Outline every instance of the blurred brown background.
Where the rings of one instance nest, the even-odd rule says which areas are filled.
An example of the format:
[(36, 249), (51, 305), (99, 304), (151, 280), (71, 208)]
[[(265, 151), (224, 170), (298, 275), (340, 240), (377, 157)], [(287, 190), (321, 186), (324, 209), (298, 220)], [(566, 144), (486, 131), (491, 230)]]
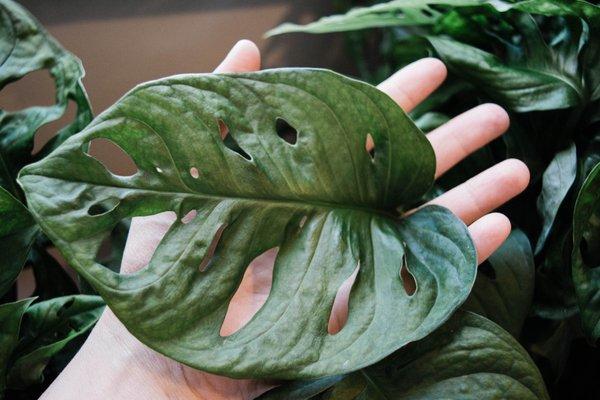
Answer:
[[(268, 39), (263, 38), (264, 32), (283, 22), (309, 22), (320, 16), (336, 12), (332, 1), (314, 0), (170, 0), (19, 0), (46, 28), (62, 45), (81, 59), (86, 71), (84, 82), (95, 114), (101, 112), (138, 83), (178, 73), (211, 71), (221, 60), (236, 41), (243, 38), (253, 40), (261, 50), (263, 58), (263, 68), (286, 66), (307, 66), (331, 68), (344, 73), (353, 73), (344, 55), (344, 42), (340, 35), (290, 35)], [(48, 105), (54, 102), (54, 85), (46, 71), (33, 73), (5, 88), (0, 97), (0, 108), (12, 110), (34, 105)], [(108, 166), (111, 171), (126, 173), (133, 167), (126, 156), (106, 143), (94, 143), (91, 152)], [(74, 115), (72, 104), (62, 119), (44, 127), (35, 136), (35, 153), (51, 136)], [(27, 296), (33, 291), (32, 280), (26, 277), (32, 271), (27, 268), (19, 282), (19, 297)]]

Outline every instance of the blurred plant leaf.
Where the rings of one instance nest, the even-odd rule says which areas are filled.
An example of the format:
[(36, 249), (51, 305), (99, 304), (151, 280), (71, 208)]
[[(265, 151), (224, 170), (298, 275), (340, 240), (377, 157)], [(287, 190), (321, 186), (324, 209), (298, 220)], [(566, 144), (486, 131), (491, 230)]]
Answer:
[(537, 254), (541, 251), (547, 239), (557, 214), (563, 201), (567, 195), (577, 176), (577, 157), (575, 144), (572, 142), (568, 148), (557, 153), (552, 161), (551, 161), (543, 175), (542, 190), (537, 201), (537, 209), (543, 221), (542, 229), (537, 242), (535, 252)]
[(580, 190), (576, 201), (573, 219), (573, 247), (572, 274), (579, 305), (583, 327), (584, 331), (592, 341), (596, 341), (600, 335), (600, 162), (592, 170), (585, 180)]
[(530, 310), (533, 293), (535, 272), (532, 250), (527, 236), (519, 230), (513, 230), (509, 237), (505, 242), (484, 264), (480, 265), (474, 287), (463, 308), (486, 317), (499, 325), (510, 333), (516, 338), (519, 338), (522, 326)]
[(0, 307), (0, 397), (1, 399), (6, 388), (6, 379), (9, 363), (15, 349), (19, 341), (19, 335), (22, 318), (25, 312), (34, 299), (30, 298), (10, 303), (1, 304)]
[[(56, 104), (49, 106), (33, 106), (14, 112), (0, 110), (0, 186), (6, 189), (19, 199), (21, 195), (15, 184), (17, 173), (23, 166), (46, 155), (68, 137), (82, 129), (90, 122), (92, 117), (90, 105), (81, 82), (84, 72), (79, 60), (60, 46), (46, 31), (30, 13), (12, 0), (0, 0), (0, 90), (10, 83), (19, 79), (31, 72), (47, 68), (55, 83)], [(51, 139), (37, 155), (32, 155), (34, 135), (41, 126), (58, 119), (64, 114), (70, 100), (77, 104), (77, 111), (73, 121), (61, 129), (55, 137)]]
[(43, 372), (47, 364), (53, 356), (60, 352), (68, 343), (88, 331), (96, 323), (104, 308), (104, 301), (98, 296), (75, 295), (55, 298), (31, 305), (27, 310), (23, 319), (19, 344), (14, 352), (15, 356), (8, 375), (8, 385), (13, 389), (19, 389), (43, 382)]
[(4, 295), (16, 279), (28, 257), (29, 251), (37, 233), (39, 232), (37, 225), (25, 207), (7, 191), (0, 187), (0, 252), (1, 256), (0, 261), (0, 297)]

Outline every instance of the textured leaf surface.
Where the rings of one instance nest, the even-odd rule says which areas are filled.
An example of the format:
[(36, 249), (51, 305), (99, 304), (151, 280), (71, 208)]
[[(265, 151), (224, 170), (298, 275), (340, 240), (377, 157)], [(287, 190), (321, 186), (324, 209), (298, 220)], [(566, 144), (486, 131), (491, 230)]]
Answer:
[(518, 230), (514, 230), (506, 241), (488, 260), (486, 264), (480, 266), (474, 287), (463, 308), (486, 317), (498, 324), (516, 338), (519, 337), (523, 323), (529, 312), (533, 294), (535, 270), (532, 250), (528, 239), (524, 233)]
[(104, 308), (104, 301), (98, 296), (74, 295), (55, 298), (34, 304), (28, 308), (24, 316), (21, 332), (21, 340), (15, 351), (18, 355), (11, 367), (8, 377), (8, 383), (11, 388), (23, 388), (33, 384), (38, 384), (42, 382), (44, 369), (51, 358), (58, 353), (71, 341), (88, 331), (96, 323)]
[(0, 187), (0, 252), (1, 256), (0, 261), (0, 298), (10, 288), (20, 272), (26, 260), (33, 241), (38, 230), (37, 225), (25, 207), (7, 191)]
[(546, 169), (543, 175), (542, 190), (538, 198), (537, 205), (538, 211), (543, 220), (542, 230), (538, 239), (536, 246), (536, 254), (541, 251), (549, 234), (559, 209), (575, 180), (577, 173), (577, 160), (576, 147), (573, 142), (568, 148), (557, 153)]
[(573, 247), (572, 274), (581, 314), (582, 322), (585, 333), (595, 341), (600, 337), (600, 164), (597, 164), (586, 178), (577, 198), (574, 214), (573, 229)]
[[(331, 400), (430, 399), (475, 399), (479, 400), (496, 399), (549, 399), (542, 377), (528, 354), (511, 335), (497, 325), (483, 317), (469, 312), (458, 312), (453, 318), (430, 336), (395, 353), (379, 363), (347, 376), (318, 398)], [(284, 388), (263, 395), (260, 399), (268, 400), (282, 398)], [(297, 399), (309, 399), (313, 397), (297, 397)]]
[[(235, 377), (308, 378), (345, 372), (374, 363), (409, 342), (420, 339), (440, 325), (467, 297), (475, 276), (476, 255), (465, 226), (447, 210), (429, 206), (401, 220), (394, 211), (416, 201), (431, 185), (435, 168), (434, 153), (425, 137), (389, 97), (370, 86), (324, 70), (284, 69), (237, 75), (184, 75), (151, 82), (134, 89), (78, 135), (70, 139), (46, 159), (23, 170), (20, 179), (35, 217), (74, 267), (94, 286), (132, 333), (149, 346), (173, 358), (198, 368)], [(162, 241), (147, 268), (133, 275), (119, 275), (93, 261), (102, 240), (122, 218), (174, 210), (178, 218)], [(247, 325), (225, 338), (219, 332), (229, 304), (251, 260), (273, 247), (279, 247), (269, 299)], [(132, 157), (140, 171), (131, 177), (115, 176), (83, 151), (89, 140), (102, 137), (113, 141)], [(326, 329), (337, 290), (358, 266), (359, 271), (350, 296), (348, 322), (341, 332), (330, 336)], [(416, 293), (408, 295), (399, 272), (404, 263), (417, 283)], [(298, 133), (294, 145), (278, 135), (278, 119), (282, 119)], [(364, 147), (369, 134), (376, 145), (373, 156)], [(104, 213), (96, 213), (97, 205), (111, 203)], [(195, 209), (195, 218), (183, 218)], [(224, 126), (229, 133), (222, 141)]]
[[(13, 195), (18, 196), (18, 191), (14, 181), (20, 168), (38, 157), (47, 154), (67, 137), (83, 128), (92, 118), (90, 106), (81, 82), (84, 72), (79, 60), (60, 46), (44, 29), (35, 18), (19, 5), (10, 0), (0, 0), (0, 90), (10, 83), (19, 79), (31, 72), (43, 69), (47, 69), (55, 82), (55, 93), (56, 103), (50, 106), (33, 106), (13, 112), (0, 109), (0, 186), (10, 191)], [(74, 120), (62, 129), (58, 133), (41, 151), (39, 155), (32, 156), (33, 138), (37, 130), (43, 125), (58, 119), (65, 113), (69, 101), (75, 102), (77, 109)]]

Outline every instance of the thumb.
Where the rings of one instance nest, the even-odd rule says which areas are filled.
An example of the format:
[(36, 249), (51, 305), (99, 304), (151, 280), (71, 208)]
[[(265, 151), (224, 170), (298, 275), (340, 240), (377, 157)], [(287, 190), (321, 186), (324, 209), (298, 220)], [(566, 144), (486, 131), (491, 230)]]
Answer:
[(234, 45), (225, 58), (214, 71), (215, 73), (232, 72), (250, 72), (259, 70), (261, 62), (260, 52), (257, 46), (249, 40), (244, 39), (239, 41)]

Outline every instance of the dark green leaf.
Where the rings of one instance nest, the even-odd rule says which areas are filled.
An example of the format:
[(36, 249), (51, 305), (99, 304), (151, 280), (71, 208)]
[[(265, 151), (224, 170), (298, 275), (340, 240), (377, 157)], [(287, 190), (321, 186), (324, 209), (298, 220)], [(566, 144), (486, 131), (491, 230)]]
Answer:
[(315, 397), (342, 380), (345, 376), (341, 375), (337, 375), (308, 381), (298, 380), (283, 384), (265, 393), (257, 398), (256, 400), (307, 400)]
[(40, 156), (45, 155), (72, 134), (82, 129), (90, 121), (92, 116), (88, 100), (81, 83), (84, 72), (79, 60), (60, 46), (26, 10), (11, 0), (0, 0), (0, 90), (8, 84), (23, 77), (28, 73), (42, 69), (47, 69), (55, 82), (56, 104), (49, 106), (34, 106), (13, 112), (0, 110), (0, 186), (6, 188), (15, 196), (19, 195), (14, 181), (20, 168), (37, 157), (32, 155), (34, 135), (41, 126), (58, 119), (65, 113), (69, 100), (74, 101), (78, 107), (74, 121), (60, 130), (58, 134), (42, 149)]
[(79, 293), (77, 286), (73, 280), (58, 262), (48, 253), (46, 249), (36, 244), (32, 249), (30, 257), (36, 284), (34, 295), (40, 300), (45, 300), (57, 297), (75, 294)]
[(534, 266), (532, 250), (528, 239), (522, 231), (514, 230), (506, 241), (490, 258), (486, 263), (480, 266), (474, 287), (464, 307), (468, 310), (475, 312), (490, 319), (512, 334), (515, 338), (519, 337), (523, 323), (529, 312), (533, 294), (534, 284)]
[[(133, 334), (154, 349), (197, 368), (236, 377), (310, 378), (347, 372), (377, 361), (409, 342), (420, 339), (440, 325), (467, 297), (475, 276), (476, 255), (465, 226), (446, 209), (428, 206), (401, 221), (395, 211), (416, 201), (431, 187), (435, 166), (433, 150), (425, 137), (390, 98), (371, 86), (324, 70), (286, 69), (236, 75), (187, 75), (169, 78), (139, 86), (45, 159), (22, 170), (20, 179), (33, 213), (73, 267), (92, 284)], [(122, 219), (173, 210), (178, 217), (144, 270), (132, 275), (120, 275), (93, 261), (104, 236)], [(230, 302), (251, 260), (273, 247), (279, 247), (270, 297), (250, 322), (234, 334), (223, 338), (219, 331)], [(87, 143), (98, 136), (112, 140), (133, 158), (140, 171), (131, 177), (116, 177), (83, 151)], [(336, 292), (358, 266), (359, 271), (350, 296), (348, 322), (341, 332), (330, 336), (327, 326)], [(414, 294), (407, 294), (399, 272), (404, 263), (419, 286)], [(276, 127), (282, 118), (296, 133), (294, 145), (279, 135)], [(92, 211), (109, 200), (115, 206), (100, 215)], [(375, 143), (374, 156), (364, 149), (369, 134)], [(220, 130), (226, 125), (231, 144), (221, 139)], [(193, 209), (198, 216), (190, 220), (184, 217)]]
[[(379, 363), (347, 376), (322, 395), (319, 399), (338, 400), (371, 400), (392, 399), (396, 400), (445, 399), (452, 400), (475, 399), (479, 400), (496, 399), (549, 399), (542, 377), (527, 353), (512, 336), (495, 324), (481, 316), (467, 312), (459, 312), (442, 327), (426, 338), (395, 353)], [(272, 399), (266, 394), (264, 399)]]
[(571, 145), (566, 149), (557, 153), (543, 174), (542, 189), (537, 202), (537, 209), (543, 221), (542, 230), (538, 239), (535, 250), (536, 254), (541, 251), (547, 239), (557, 214), (563, 201), (567, 195), (576, 178), (577, 172), (577, 157), (575, 144), (571, 142)]
[(29, 250), (38, 231), (37, 225), (25, 207), (7, 191), (0, 187), (0, 298), (10, 288), (20, 272), (28, 256)]
[(11, 367), (8, 377), (8, 385), (14, 389), (24, 388), (30, 385), (42, 382), (44, 369), (51, 358), (62, 350), (68, 343), (86, 332), (96, 323), (104, 308), (104, 303), (99, 296), (75, 295), (60, 297), (34, 304), (26, 311), (21, 330), (21, 339), (15, 351), (17, 356)]
[(558, 74), (545, 63), (534, 64), (523, 67), (506, 65), (499, 58), (492, 54), (471, 46), (447, 38), (432, 36), (428, 36), (428, 40), (447, 66), (472, 84), (477, 86), (492, 99), (508, 107), (512, 110), (519, 112), (565, 108), (580, 104), (583, 95), (581, 87), (575, 86), (570, 78)]
[(11, 303), (8, 303), (0, 305), (0, 399), (6, 387), (6, 378), (8, 365), (14, 350), (18, 343), (21, 321), (26, 310), (34, 299), (30, 298)]
[(586, 178), (584, 183), (579, 192), (576, 202), (573, 220), (573, 245), (572, 274), (579, 305), (583, 327), (586, 334), (594, 341), (600, 337), (600, 164), (597, 164)]

